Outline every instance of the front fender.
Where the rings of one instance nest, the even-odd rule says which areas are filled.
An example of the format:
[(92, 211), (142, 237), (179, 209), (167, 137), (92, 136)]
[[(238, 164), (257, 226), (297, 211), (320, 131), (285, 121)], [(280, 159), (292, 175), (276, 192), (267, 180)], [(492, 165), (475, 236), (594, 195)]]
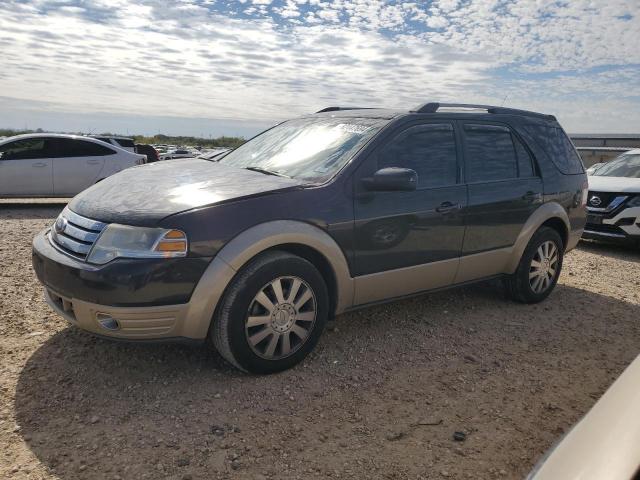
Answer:
[(227, 286), (239, 270), (253, 258), (262, 252), (280, 245), (301, 245), (314, 249), (326, 259), (333, 271), (337, 287), (336, 314), (341, 313), (353, 305), (354, 283), (351, 277), (346, 259), (338, 244), (324, 231), (312, 225), (303, 222), (290, 220), (278, 220), (257, 225), (246, 230), (232, 239), (220, 250), (203, 275), (192, 295), (189, 308), (189, 320), (188, 337), (201, 338), (206, 337), (213, 314)]

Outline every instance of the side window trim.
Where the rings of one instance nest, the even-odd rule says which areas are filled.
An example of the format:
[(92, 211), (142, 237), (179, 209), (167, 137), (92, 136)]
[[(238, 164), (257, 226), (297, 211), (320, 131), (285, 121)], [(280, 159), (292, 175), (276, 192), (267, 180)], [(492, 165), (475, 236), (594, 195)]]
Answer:
[(452, 183), (435, 186), (418, 186), (417, 191), (433, 190), (455, 186), (463, 184), (463, 180), (461, 166), (463, 163), (461, 160), (461, 152), (462, 146), (460, 142), (458, 129), (455, 120), (446, 120), (421, 121), (400, 126), (397, 131), (390, 135), (383, 145), (378, 146), (369, 158), (374, 157), (377, 162), (377, 158), (388, 145), (406, 135), (411, 131), (421, 127), (436, 126), (441, 127), (430, 129), (437, 131), (448, 131), (452, 132), (455, 146), (456, 156), (456, 182)]
[[(462, 167), (461, 171), (462, 177), (462, 183), (469, 185), (475, 185), (510, 181), (522, 179), (530, 179), (541, 178), (539, 169), (537, 159), (526, 142), (522, 138), (516, 130), (509, 125), (500, 122), (480, 120), (457, 120), (458, 128), (460, 149), (462, 150)], [(464, 130), (467, 125), (473, 126), (474, 125), (490, 127), (498, 127), (502, 131), (509, 132), (511, 137), (516, 161), (516, 169), (517, 177), (502, 179), (471, 181), (467, 176), (467, 159), (469, 158)], [(524, 177), (520, 176), (520, 168), (514, 139), (518, 139), (529, 155), (534, 173), (534, 175)]]
[[(541, 178), (540, 169), (539, 169), (537, 160), (531, 149), (527, 143), (518, 132), (514, 129), (510, 127), (510, 131), (513, 138), (519, 142), (528, 154), (532, 169), (534, 175), (530, 176), (522, 176), (520, 173), (520, 163), (518, 160), (518, 178)], [(514, 141), (514, 148), (516, 147)]]

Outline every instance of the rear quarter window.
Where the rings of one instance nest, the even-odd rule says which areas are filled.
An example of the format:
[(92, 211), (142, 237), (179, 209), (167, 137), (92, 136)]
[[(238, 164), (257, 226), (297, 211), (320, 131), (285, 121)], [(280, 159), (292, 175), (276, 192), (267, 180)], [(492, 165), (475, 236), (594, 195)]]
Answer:
[(133, 140), (131, 139), (115, 139), (116, 143), (118, 143), (121, 147), (130, 148), (134, 148), (135, 146), (135, 144)]
[(524, 128), (533, 138), (540, 148), (542, 148), (559, 170), (565, 174), (577, 174), (584, 173), (584, 167), (581, 159), (572, 143), (565, 133), (561, 128), (553, 126), (537, 124), (527, 125)]

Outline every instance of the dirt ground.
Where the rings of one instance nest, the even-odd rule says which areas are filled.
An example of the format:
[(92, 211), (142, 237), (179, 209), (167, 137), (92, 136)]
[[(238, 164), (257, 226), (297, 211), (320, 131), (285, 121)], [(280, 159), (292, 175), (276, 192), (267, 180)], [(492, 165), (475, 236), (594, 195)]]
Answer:
[[(269, 377), (247, 376), (229, 367), (211, 350), (172, 345), (131, 345), (100, 340), (72, 328), (48, 309), (30, 265), (30, 246), (33, 235), (52, 221), (62, 206), (6, 205), (0, 207), (0, 478), (119, 479), (293, 479), (326, 478), (407, 479), (446, 478), (523, 478), (543, 453), (586, 412), (640, 351), (640, 251), (585, 243), (567, 257), (558, 288), (546, 302), (531, 307), (507, 302), (497, 281), (397, 302), (340, 316), (325, 333), (315, 353), (296, 369)], [(455, 431), (465, 432), (466, 441), (453, 441)]]

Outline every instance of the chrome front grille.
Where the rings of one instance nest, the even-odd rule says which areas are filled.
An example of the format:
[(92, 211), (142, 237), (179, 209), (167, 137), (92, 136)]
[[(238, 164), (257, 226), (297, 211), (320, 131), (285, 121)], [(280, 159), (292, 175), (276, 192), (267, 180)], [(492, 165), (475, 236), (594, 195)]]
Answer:
[(630, 195), (623, 193), (617, 193), (603, 192), (589, 191), (587, 199), (587, 209), (592, 212), (607, 213), (614, 211), (628, 199)]
[(79, 215), (66, 208), (65, 208), (57, 218), (51, 229), (50, 238), (53, 245), (60, 250), (74, 257), (85, 260), (93, 245), (101, 233), (108, 224), (90, 219)]

